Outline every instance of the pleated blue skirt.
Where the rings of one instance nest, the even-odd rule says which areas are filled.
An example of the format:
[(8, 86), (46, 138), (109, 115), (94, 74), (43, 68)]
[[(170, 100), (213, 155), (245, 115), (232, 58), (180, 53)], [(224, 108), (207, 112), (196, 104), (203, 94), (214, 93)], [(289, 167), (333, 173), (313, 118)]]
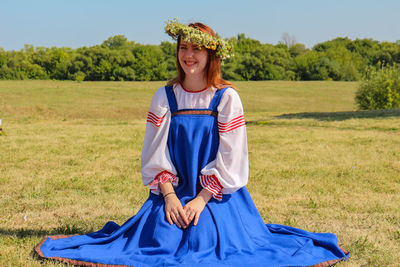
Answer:
[(113, 222), (108, 222), (102, 230), (85, 235), (79, 235), (66, 238), (46, 237), (36, 249), (43, 258), (52, 258), (79, 265), (90, 263), (99, 264), (94, 266), (118, 265), (127, 266), (231, 266), (330, 266), (339, 261), (347, 259), (349, 255), (337, 245), (337, 239), (334, 234), (326, 233), (313, 233), (287, 226), (264, 223), (246, 189), (243, 188), (221, 201), (211, 200), (202, 213), (197, 226), (192, 225), (185, 229), (181, 229), (174, 225), (170, 225), (165, 218), (163, 198), (151, 193), (149, 197), (137, 214), (120, 226)]

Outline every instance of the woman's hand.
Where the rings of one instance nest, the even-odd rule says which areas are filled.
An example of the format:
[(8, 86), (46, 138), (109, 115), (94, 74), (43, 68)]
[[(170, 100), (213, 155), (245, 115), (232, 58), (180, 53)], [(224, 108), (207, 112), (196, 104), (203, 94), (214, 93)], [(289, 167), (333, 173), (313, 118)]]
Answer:
[(196, 226), (199, 220), (200, 215), (202, 211), (203, 211), (205, 206), (211, 198), (212, 197), (212, 193), (204, 189), (198, 194), (198, 196), (186, 204), (183, 210), (184, 210), (188, 220), (188, 224), (194, 220), (194, 221), (193, 225)]
[(164, 196), (165, 206), (165, 212), (167, 221), (172, 225), (174, 223), (180, 228), (184, 227), (185, 229), (189, 224), (189, 222), (183, 209), (182, 205), (180, 201), (177, 197), (174, 191), (174, 189), (171, 183), (169, 182), (163, 183), (165, 184), (160, 183), (159, 186), (163, 196)]
[(175, 193), (167, 193), (164, 198), (165, 204), (165, 210), (166, 218), (170, 224), (171, 226), (174, 222), (179, 228), (186, 228), (189, 224), (189, 222), (180, 201), (177, 197)]

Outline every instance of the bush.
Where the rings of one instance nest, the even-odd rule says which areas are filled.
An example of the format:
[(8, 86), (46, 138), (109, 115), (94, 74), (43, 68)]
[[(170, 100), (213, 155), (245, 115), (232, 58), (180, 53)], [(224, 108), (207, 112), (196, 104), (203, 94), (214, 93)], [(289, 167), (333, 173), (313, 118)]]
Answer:
[(74, 73), (71, 78), (74, 80), (79, 82), (84, 81), (85, 77), (85, 74), (83, 72), (79, 71), (75, 73)]
[(362, 81), (360, 86), (356, 93), (356, 101), (360, 109), (383, 109), (400, 108), (400, 68), (397, 64), (392, 66), (388, 66), (377, 69), (370, 68), (367, 73), (366, 78)]

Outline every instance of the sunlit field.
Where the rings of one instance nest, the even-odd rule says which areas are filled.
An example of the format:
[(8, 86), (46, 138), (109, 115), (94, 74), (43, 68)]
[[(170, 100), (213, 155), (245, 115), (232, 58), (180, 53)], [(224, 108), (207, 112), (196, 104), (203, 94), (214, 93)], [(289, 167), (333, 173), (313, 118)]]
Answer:
[[(358, 111), (353, 96), (359, 83), (351, 82), (236, 82), (245, 109), (250, 155), (250, 176), (248, 188), (265, 222), (289, 225), (316, 232), (331, 232), (337, 234), (340, 246), (350, 251), (351, 258), (338, 266), (398, 266), (400, 257), (400, 110), (376, 111)], [(99, 230), (109, 219), (121, 224), (136, 213), (149, 194), (142, 184), (140, 173), (140, 157), (148, 108), (153, 94), (164, 82), (96, 82), (42, 81), (0, 81), (0, 116), (3, 130), (0, 134), (0, 266), (66, 266), (55, 262), (37, 260), (32, 248), (46, 235), (59, 234), (79, 234)]]

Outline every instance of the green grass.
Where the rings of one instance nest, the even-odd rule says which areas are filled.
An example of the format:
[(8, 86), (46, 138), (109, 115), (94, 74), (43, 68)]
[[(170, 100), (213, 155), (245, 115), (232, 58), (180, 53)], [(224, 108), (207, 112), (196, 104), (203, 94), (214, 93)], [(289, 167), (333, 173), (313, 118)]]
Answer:
[[(346, 82), (236, 82), (245, 108), (250, 154), (250, 179), (248, 188), (265, 222), (290, 225), (311, 231), (332, 232), (338, 235), (340, 245), (351, 252), (351, 259), (340, 266), (399, 266), (400, 253), (400, 110), (380, 111), (357, 111), (354, 101), (354, 94), (358, 84)], [(152, 95), (163, 82), (88, 82), (34, 81), (0, 81), (0, 114), (4, 131), (0, 138), (0, 266), (40, 266), (41, 262), (34, 258), (32, 250), (44, 235), (84, 233), (100, 229), (108, 219), (122, 223), (138, 211), (148, 194), (140, 179), (140, 156), (145, 127), (145, 120)], [(46, 267), (59, 264), (45, 262)]]

